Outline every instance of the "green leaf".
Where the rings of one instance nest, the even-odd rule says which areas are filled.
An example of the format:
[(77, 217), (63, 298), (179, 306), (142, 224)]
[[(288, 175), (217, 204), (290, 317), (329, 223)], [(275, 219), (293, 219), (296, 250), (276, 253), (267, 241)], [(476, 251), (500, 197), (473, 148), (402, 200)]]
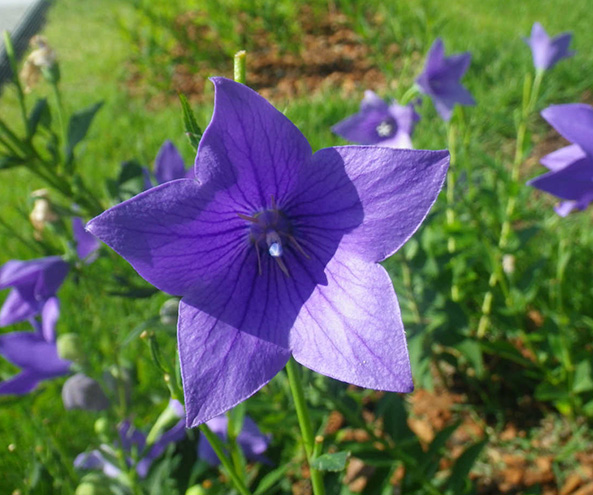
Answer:
[(450, 475), (446, 483), (447, 493), (453, 495), (457, 495), (461, 494), (465, 483), (472, 468), (487, 442), (486, 439), (469, 447), (459, 456), (453, 467)]
[(66, 152), (66, 162), (71, 163), (74, 157), (73, 153), (74, 149), (85, 137), (96, 114), (103, 104), (103, 102), (99, 102), (73, 114), (70, 119), (68, 126)]
[(29, 136), (33, 136), (35, 133), (40, 122), (44, 127), (48, 128), (51, 123), (51, 115), (48, 103), (46, 98), (37, 99), (37, 100), (27, 119), (27, 125)]
[(586, 360), (576, 365), (575, 372), (573, 390), (576, 393), (580, 393), (593, 390), (592, 367), (590, 361)]
[(479, 343), (476, 340), (466, 339), (459, 343), (456, 347), (464, 356), (473, 367), (478, 378), (483, 378), (485, 372), (482, 354), (482, 350)]
[(458, 427), (459, 423), (457, 422), (439, 431), (431, 443), (420, 466), (420, 470), (426, 478), (431, 478), (436, 472), (438, 468), (441, 456), (441, 451), (445, 446), (446, 443)]
[(265, 475), (261, 480), (256, 489), (253, 495), (263, 495), (267, 493), (280, 481), (285, 478), (286, 473), (291, 466), (291, 465), (287, 463)]
[(349, 452), (342, 451), (330, 454), (324, 454), (316, 458), (311, 461), (311, 467), (318, 470), (323, 471), (340, 471), (345, 468), (347, 459), (349, 455)]
[(197, 151), (198, 146), (202, 135), (202, 131), (198, 124), (193, 111), (185, 95), (179, 93), (179, 97), (181, 104), (183, 113), (183, 117), (186, 134), (193, 148)]
[(12, 156), (2, 156), (4, 157), (0, 157), (0, 170), (2, 170), (16, 167), (24, 164), (24, 161), (20, 158)]

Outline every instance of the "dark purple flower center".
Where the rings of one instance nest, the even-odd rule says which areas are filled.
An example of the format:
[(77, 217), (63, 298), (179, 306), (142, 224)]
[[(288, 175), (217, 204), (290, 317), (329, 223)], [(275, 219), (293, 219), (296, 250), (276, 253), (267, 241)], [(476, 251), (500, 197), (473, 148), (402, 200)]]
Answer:
[(298, 251), (306, 257), (308, 257), (294, 237), (291, 223), (287, 216), (279, 209), (275, 205), (273, 200), (273, 207), (256, 213), (251, 216), (239, 214), (240, 217), (250, 222), (249, 235), (249, 239), (254, 246), (257, 254), (259, 273), (262, 274), (261, 261), (262, 252), (267, 252), (269, 256), (275, 259), (282, 271), (288, 276), (288, 271), (282, 259), (284, 252), (284, 247), (287, 243), (291, 243)]
[(376, 127), (375, 130), (377, 134), (380, 138), (388, 138), (394, 135), (397, 128), (397, 124), (393, 118), (386, 118), (379, 123)]

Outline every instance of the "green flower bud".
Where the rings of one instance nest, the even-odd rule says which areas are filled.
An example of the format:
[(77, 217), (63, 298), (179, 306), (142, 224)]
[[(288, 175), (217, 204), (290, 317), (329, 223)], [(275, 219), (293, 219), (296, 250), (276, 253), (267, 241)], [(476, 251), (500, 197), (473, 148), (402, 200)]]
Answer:
[(76, 488), (75, 495), (111, 495), (112, 493), (111, 489), (109, 486), (109, 481), (103, 476), (97, 473), (91, 473), (84, 476), (81, 482)]
[(67, 333), (59, 336), (57, 339), (57, 351), (59, 356), (63, 359), (71, 361), (80, 364), (84, 362), (85, 358), (80, 338), (77, 334), (71, 333)]
[(207, 491), (200, 485), (195, 485), (189, 488), (186, 490), (185, 495), (206, 495)]

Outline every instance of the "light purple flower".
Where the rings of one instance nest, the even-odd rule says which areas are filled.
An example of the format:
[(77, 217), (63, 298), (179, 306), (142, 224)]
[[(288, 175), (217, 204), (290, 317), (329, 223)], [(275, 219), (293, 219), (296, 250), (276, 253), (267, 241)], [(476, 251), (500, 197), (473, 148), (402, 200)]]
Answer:
[(593, 200), (593, 107), (583, 104), (565, 104), (551, 106), (542, 111), (542, 116), (565, 138), (573, 143), (543, 157), (540, 162), (548, 168), (549, 172), (529, 181), (528, 184), (558, 197), (564, 200), (555, 209), (560, 216), (565, 216), (575, 209), (584, 210)]
[[(129, 467), (133, 466), (132, 455), (133, 451), (139, 460), (135, 466), (136, 471), (141, 478), (146, 477), (153, 462), (164, 453), (168, 445), (182, 440), (185, 436), (185, 420), (182, 415), (179, 420), (172, 428), (165, 432), (151, 445), (147, 445), (145, 434), (138, 430), (128, 421), (122, 422), (118, 428), (119, 440), (122, 450), (130, 455), (126, 460)], [(107, 477), (116, 478), (122, 473), (118, 464), (115, 449), (111, 446), (103, 444), (100, 449), (80, 454), (74, 460), (75, 467), (83, 469), (101, 470)]]
[(455, 103), (463, 105), (475, 105), (475, 100), (467, 89), (459, 82), (469, 67), (471, 60), (471, 53), (467, 52), (446, 57), (444, 53), (444, 45), (441, 39), (437, 38), (429, 50), (424, 70), (416, 81), (422, 92), (432, 99), (437, 111), (443, 120), (450, 121)]
[(182, 179), (163, 184), (114, 207), (89, 222), (87, 229), (125, 257), (146, 280), (167, 293), (183, 296), (179, 309), (178, 339), (188, 424), (193, 427), (223, 413), (264, 386), (283, 368), (292, 354), (299, 363), (325, 375), (364, 387), (401, 392), (413, 390), (411, 372), (399, 307), (389, 275), (378, 263), (397, 251), (418, 228), (436, 199), (445, 178), (450, 155), (445, 151), (420, 151), (361, 146), (326, 148), (313, 153), (307, 140), (287, 118), (250, 88), (223, 78), (214, 78), (215, 106), (213, 117), (201, 140), (195, 164), (196, 180)]
[(74, 409), (81, 409), (89, 411), (100, 411), (109, 408), (109, 401), (102, 389), (99, 383), (95, 380), (81, 373), (78, 373), (67, 379), (62, 388), (62, 399), (65, 409), (69, 410)]
[[(154, 171), (154, 175), (157, 185), (165, 183), (176, 179), (187, 178), (193, 178), (193, 171), (191, 168), (186, 171), (183, 159), (176, 147), (171, 141), (166, 140), (159, 150), (155, 159)], [(151, 189), (154, 185), (153, 180), (148, 169), (143, 167), (145, 189)]]
[(48, 299), (54, 297), (58, 289), (68, 273), (69, 265), (58, 256), (53, 256), (26, 261), (10, 260), (0, 268), (0, 290), (12, 288), (0, 311), (0, 327), (26, 320), (38, 315)]
[(71, 362), (61, 359), (58, 355), (55, 340), (55, 325), (59, 315), (59, 304), (57, 298), (51, 298), (45, 303), (42, 313), (41, 323), (34, 319), (30, 320), (36, 330), (32, 332), (13, 332), (0, 335), (0, 355), (21, 369), (20, 373), (5, 381), (0, 382), (0, 395), (14, 394), (21, 395), (28, 393), (35, 389), (39, 382), (68, 374)]
[(100, 244), (99, 240), (85, 230), (82, 219), (79, 217), (72, 217), (72, 226), (73, 234), (76, 245), (76, 250), (78, 258), (88, 263), (90, 263), (96, 259), (96, 252), (99, 248)]
[[(237, 443), (242, 450), (247, 459), (260, 462), (270, 462), (263, 454), (267, 450), (270, 440), (269, 436), (262, 434), (255, 422), (250, 418), (245, 416), (242, 429), (236, 439)], [(228, 442), (228, 417), (224, 414), (211, 419), (205, 423), (224, 443)], [(215, 466), (220, 464), (220, 460), (213, 449), (211, 445), (204, 435), (201, 434), (198, 445), (198, 457)]]
[(558, 62), (564, 58), (572, 57), (575, 52), (568, 49), (572, 37), (572, 33), (563, 33), (551, 39), (538, 21), (533, 24), (530, 38), (524, 38), (524, 41), (530, 46), (532, 53), (534, 66), (538, 70), (546, 70), (551, 68)]
[(404, 106), (400, 105), (394, 100), (389, 104), (372, 91), (367, 90), (361, 103), (359, 112), (343, 120), (331, 128), (333, 132), (347, 140), (356, 143), (366, 145), (376, 145), (395, 148), (412, 149), (411, 137), (416, 123), (420, 118), (412, 104)]

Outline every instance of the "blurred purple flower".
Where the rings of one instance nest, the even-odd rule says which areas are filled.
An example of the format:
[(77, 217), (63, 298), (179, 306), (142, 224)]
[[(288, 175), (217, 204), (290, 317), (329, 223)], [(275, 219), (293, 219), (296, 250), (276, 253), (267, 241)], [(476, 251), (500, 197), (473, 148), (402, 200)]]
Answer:
[[(155, 159), (154, 172), (154, 178), (158, 185), (177, 179), (186, 178), (193, 178), (194, 174), (192, 168), (186, 171), (183, 159), (176, 147), (171, 141), (166, 140), (159, 150)], [(143, 167), (145, 190), (154, 187), (153, 179), (150, 172), (147, 168)]]
[(109, 408), (109, 401), (102, 389), (99, 383), (95, 380), (81, 373), (78, 373), (67, 379), (62, 388), (62, 398), (65, 409), (69, 410), (74, 409), (79, 409), (91, 411), (100, 411)]
[(583, 104), (552, 105), (541, 112), (550, 125), (572, 144), (555, 151), (543, 157), (540, 162), (548, 168), (549, 172), (529, 181), (528, 184), (558, 197), (564, 200), (555, 209), (560, 216), (565, 216), (575, 209), (584, 210), (593, 200), (593, 107)]
[(90, 263), (96, 259), (96, 252), (99, 248), (100, 244), (99, 240), (85, 230), (82, 219), (79, 217), (72, 217), (72, 227), (74, 238), (76, 245), (76, 250), (78, 258), (88, 263)]
[(538, 70), (546, 70), (551, 68), (558, 62), (564, 58), (572, 57), (575, 52), (568, 49), (572, 37), (572, 33), (563, 33), (551, 39), (538, 21), (533, 24), (530, 38), (524, 38), (524, 41), (530, 46), (532, 53), (534, 66)]
[[(269, 436), (262, 434), (254, 421), (250, 418), (245, 416), (242, 429), (236, 439), (237, 443), (242, 450), (247, 459), (260, 462), (270, 462), (263, 454), (267, 450), (270, 440)], [(224, 414), (211, 419), (205, 423), (224, 443), (228, 442), (228, 417)], [(209, 442), (204, 435), (201, 434), (198, 445), (198, 457), (204, 460), (214, 466), (219, 465), (220, 461)]]
[(42, 311), (41, 324), (35, 319), (31, 319), (35, 332), (14, 332), (0, 335), (0, 355), (21, 369), (20, 373), (8, 380), (0, 382), (0, 395), (12, 394), (17, 395), (23, 395), (35, 389), (39, 382), (68, 374), (71, 362), (61, 359), (58, 355), (55, 340), (55, 325), (59, 315), (59, 303), (57, 298), (50, 298), (45, 304)]
[(450, 155), (445, 151), (398, 150), (380, 147), (352, 146), (322, 149), (313, 154), (308, 141), (286, 117), (250, 88), (223, 78), (214, 78), (215, 104), (213, 117), (201, 140), (195, 166), (197, 180), (180, 179), (158, 186), (114, 207), (88, 223), (89, 230), (126, 258), (145, 279), (167, 293), (183, 296), (179, 309), (178, 339), (188, 424), (193, 427), (221, 414), (260, 389), (284, 367), (291, 355), (299, 362), (319, 373), (364, 387), (401, 392), (413, 390), (410, 366), (398, 303), (389, 275), (378, 263), (397, 251), (418, 228), (436, 199), (445, 178)]
[(416, 81), (422, 92), (429, 96), (433, 101), (437, 111), (444, 121), (450, 121), (455, 103), (463, 105), (475, 105), (475, 101), (470, 92), (459, 82), (471, 63), (471, 53), (467, 52), (446, 57), (444, 53), (444, 45), (441, 39), (437, 38), (429, 50), (424, 70)]
[(390, 105), (372, 91), (367, 90), (361, 103), (359, 112), (343, 120), (331, 128), (333, 132), (347, 140), (356, 143), (366, 145), (376, 145), (395, 148), (409, 149), (413, 148), (411, 138), (416, 123), (420, 118), (411, 104), (405, 106), (399, 105), (394, 99)]
[[(133, 427), (129, 421), (122, 422), (118, 429), (119, 441), (123, 451), (129, 454), (126, 460), (129, 467), (133, 467), (132, 452), (139, 459), (135, 467), (136, 471), (141, 478), (146, 477), (153, 462), (164, 453), (169, 444), (179, 442), (186, 436), (184, 413), (181, 405), (179, 420), (172, 428), (165, 432), (151, 445), (147, 445), (146, 435)], [(121, 470), (118, 464), (115, 449), (111, 446), (103, 444), (100, 449), (80, 454), (74, 460), (75, 467), (83, 469), (101, 470), (107, 477), (114, 478), (120, 476)]]
[(53, 256), (26, 261), (10, 260), (0, 268), (0, 290), (12, 288), (0, 310), (0, 327), (5, 326), (32, 318), (40, 313), (48, 299), (54, 297), (58, 289), (64, 280), (69, 270), (69, 265), (58, 256)]

